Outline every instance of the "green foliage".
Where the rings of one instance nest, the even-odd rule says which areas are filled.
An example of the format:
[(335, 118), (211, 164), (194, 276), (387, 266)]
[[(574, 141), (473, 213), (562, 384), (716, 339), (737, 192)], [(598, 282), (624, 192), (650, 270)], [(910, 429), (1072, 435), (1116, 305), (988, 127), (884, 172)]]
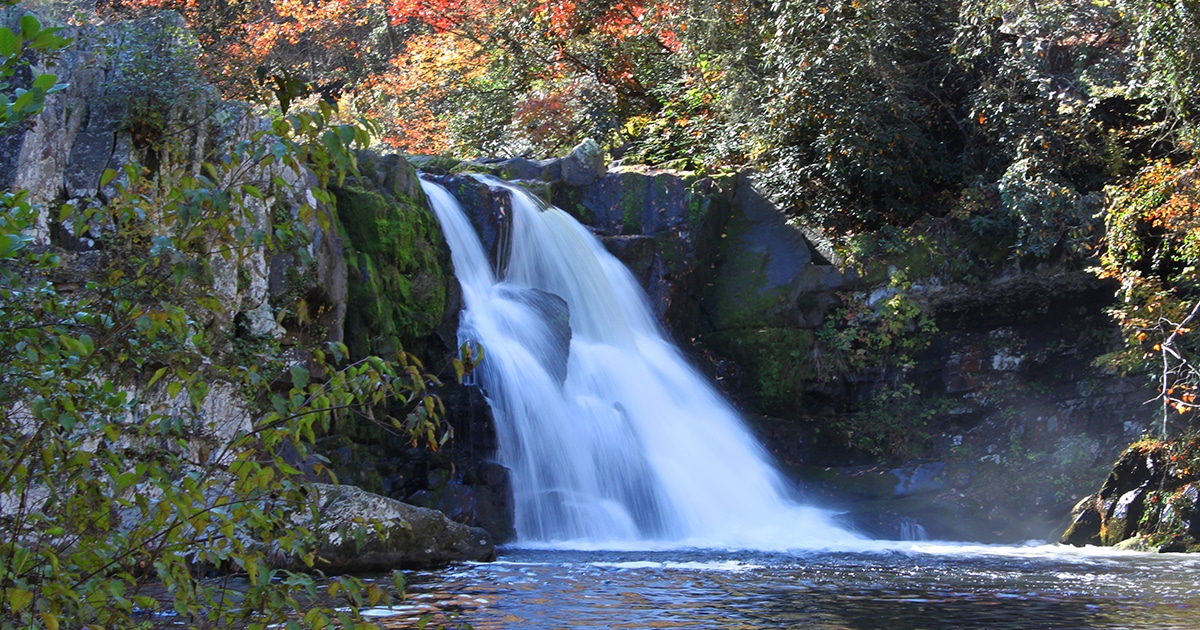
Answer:
[(194, 105), (205, 90), (211, 90), (200, 76), (196, 63), (197, 43), (182, 21), (171, 14), (164, 13), (153, 17), (122, 22), (104, 33), (107, 40), (103, 44), (106, 55), (112, 62), (112, 77), (107, 80), (104, 101), (93, 106), (103, 105), (118, 114), (119, 125), (130, 130), (135, 140), (142, 143), (161, 138), (172, 116), (177, 115), (180, 108)]
[[(39, 74), (32, 69), (30, 61), (32, 55), (50, 55), (65, 47), (70, 41), (58, 36), (59, 28), (45, 28), (35, 16), (27, 14), (20, 19), (19, 27), (16, 31), (0, 26), (0, 131), (9, 131), (24, 120), (41, 111), (46, 96), (65, 89), (66, 85), (57, 83), (55, 75), (45, 73)], [(33, 75), (27, 87), (14, 86), (12, 82), (19, 72), (26, 72)], [(0, 6), (12, 6), (17, 0), (5, 0)]]
[[(6, 191), (0, 221), (0, 400), (4, 401), (0, 424), (0, 628), (137, 627), (162, 613), (186, 627), (368, 627), (356, 611), (388, 595), (378, 584), (342, 577), (320, 588), (313, 577), (277, 570), (272, 559), (293, 557), (313, 566), (312, 532), (295, 524), (289, 515), (311, 508), (299, 471), (279, 454), (286, 443), (304, 454), (316, 431), (342, 414), (365, 412), (398, 397), (414, 412), (392, 423), (431, 440), (441, 406), (414, 364), (367, 357), (351, 363), (342, 344), (289, 349), (287, 368), (270, 346), (259, 348), (274, 360), (227, 364), (209, 359), (223, 346), (221, 316), (227, 308), (210, 283), (212, 260), (240, 263), (256, 251), (304, 250), (315, 224), (329, 230), (329, 219), (319, 207), (306, 206), (272, 226), (260, 223), (253, 209), (311, 168), (323, 185), (340, 178), (355, 165), (350, 147), (368, 139), (363, 127), (330, 125), (331, 108), (280, 118), (215, 161), (149, 178), (135, 165), (103, 176), (116, 190), (107, 206), (61, 209), (54, 218), (61, 224), (100, 235), (100, 251), (87, 268), (63, 263), (51, 248), (35, 246), (29, 235), (37, 216), (21, 191)], [(213, 425), (206, 406), (217, 391), (236, 392), (219, 404), (263, 411), (234, 426)], [(54, 87), (52, 77), (19, 94), (0, 123), (11, 129)], [(27, 18), (21, 39), (48, 52), (64, 43)], [(16, 39), (0, 32), (6, 68), (18, 68)], [(336, 603), (336, 609), (316, 604), (322, 596)]]
[(903, 273), (898, 272), (892, 275), (889, 287), (876, 296), (843, 296), (845, 305), (834, 313), (816, 333), (819, 344), (818, 373), (822, 379), (828, 380), (874, 368), (898, 368), (903, 370), (913, 362), (916, 354), (927, 347), (937, 328), (932, 316), (910, 295), (911, 286)]
[(1145, 118), (1159, 122), (1154, 129), (1161, 139), (1171, 140), (1177, 137), (1184, 148), (1195, 148), (1198, 138), (1197, 122), (1200, 113), (1200, 32), (1195, 26), (1200, 20), (1200, 6), (1190, 1), (1118, 0), (1112, 4), (1130, 23), (1131, 38), (1130, 45), (1137, 59), (1135, 70), (1138, 81), (1129, 88), (1148, 105), (1142, 113)]
[(882, 460), (903, 460), (919, 457), (928, 449), (931, 436), (930, 424), (936, 417), (949, 409), (954, 402), (947, 398), (923, 396), (919, 390), (909, 382), (875, 392), (853, 412), (840, 417), (830, 427), (822, 428), (840, 435), (844, 433), (849, 444)]
[(1196, 269), (1200, 254), (1200, 167), (1194, 159), (1177, 164), (1167, 160), (1154, 161), (1122, 186), (1110, 188), (1105, 216), (1107, 228), (1097, 274), (1121, 281), (1120, 300), (1109, 310), (1125, 333), (1126, 349), (1104, 358), (1113, 366), (1124, 371), (1145, 374), (1157, 382), (1162, 402), (1162, 435), (1165, 439), (1173, 419), (1192, 424), (1197, 407), (1195, 398), (1200, 387), (1200, 368), (1195, 363), (1200, 342), (1192, 333), (1200, 308), (1200, 275)]
[[(707, 79), (716, 80), (718, 73), (703, 61), (697, 71), (701, 77), (700, 81), (687, 77), (660, 87), (656, 92), (662, 100), (661, 106), (654, 116), (635, 116), (627, 121), (621, 131), (631, 139), (631, 149), (626, 155), (627, 160), (646, 164), (669, 166), (673, 168), (701, 171), (714, 168), (726, 160), (733, 159), (739, 149), (713, 110), (717, 99)], [(693, 150), (698, 147), (705, 147), (702, 151)]]
[(839, 232), (869, 229), (890, 221), (905, 224), (919, 215), (918, 203), (943, 181), (955, 181), (958, 164), (949, 152), (939, 147), (954, 124), (945, 104), (955, 86), (955, 71), (943, 53), (949, 38), (947, 18), (953, 12), (950, 4), (918, 5), (870, 0), (827, 3), (781, 0), (771, 4), (772, 21), (764, 24), (762, 112), (753, 121), (754, 152), (763, 166), (764, 180), (776, 198), (811, 221)]

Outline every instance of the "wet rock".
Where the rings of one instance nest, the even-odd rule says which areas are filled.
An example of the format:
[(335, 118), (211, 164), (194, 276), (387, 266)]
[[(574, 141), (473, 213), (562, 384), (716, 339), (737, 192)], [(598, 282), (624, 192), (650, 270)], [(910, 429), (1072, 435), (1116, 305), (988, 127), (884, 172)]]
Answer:
[(509, 191), (497, 186), (492, 186), (469, 175), (428, 175), (430, 180), (443, 186), (456, 198), (479, 236), (483, 247), (496, 270), (499, 262), (507, 259), (507, 234), (512, 218), (512, 199)]
[(561, 178), (566, 184), (574, 186), (587, 186), (605, 175), (606, 167), (604, 152), (597, 142), (589, 138), (573, 148), (569, 155), (561, 160)]
[[(298, 526), (313, 527), (319, 539), (314, 567), (329, 574), (382, 572), (396, 569), (427, 567), (466, 561), (488, 561), (495, 558), (494, 544), (487, 531), (454, 522), (438, 511), (409, 505), (396, 500), (369, 493), (355, 487), (314, 484), (317, 506), (315, 518), (307, 511), (295, 513), (293, 519)], [(279, 558), (276, 563), (296, 570), (303, 565), (295, 558)], [(372, 527), (372, 521), (377, 521), (380, 527)]]
[(508, 286), (504, 286), (500, 288), (507, 299), (525, 306), (530, 310), (530, 320), (545, 322), (546, 328), (538, 329), (527, 326), (518, 331), (524, 335), (521, 339), (523, 346), (543, 359), (553, 377), (561, 384), (565, 382), (570, 352), (571, 332), (569, 306), (563, 298), (557, 295), (537, 289)]
[(656, 263), (657, 245), (653, 237), (642, 235), (622, 236), (609, 236), (600, 238), (606, 249), (626, 266), (643, 287), (649, 286)]
[(1101, 544), (1101, 530), (1102, 516), (1096, 504), (1096, 495), (1090, 495), (1077, 503), (1072, 511), (1070, 524), (1059, 539), (1060, 543), (1076, 546), (1093, 545)]

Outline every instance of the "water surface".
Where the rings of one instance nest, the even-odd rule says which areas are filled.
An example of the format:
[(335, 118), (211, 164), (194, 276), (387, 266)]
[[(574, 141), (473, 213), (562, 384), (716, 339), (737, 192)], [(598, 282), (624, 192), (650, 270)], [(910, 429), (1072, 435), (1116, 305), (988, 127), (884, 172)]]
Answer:
[(541, 549), (503, 549), (498, 562), (465, 565), (410, 575), (409, 599), (396, 616), (380, 619), (392, 627), (408, 627), (425, 612), (438, 611), (437, 623), (467, 622), (476, 629), (530, 628), (1200, 628), (1200, 557), (1057, 547), (1000, 547), (916, 542), (882, 544), (869, 551), (814, 551), (780, 552), (685, 550), (641, 551), (580, 551)]

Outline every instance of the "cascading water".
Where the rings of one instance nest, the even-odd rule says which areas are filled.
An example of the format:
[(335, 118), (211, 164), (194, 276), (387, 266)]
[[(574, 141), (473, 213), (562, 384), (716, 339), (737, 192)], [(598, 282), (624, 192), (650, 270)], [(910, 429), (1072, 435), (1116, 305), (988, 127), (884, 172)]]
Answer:
[(478, 377), (493, 410), (498, 436), (500, 462), (511, 470), (515, 505), (515, 525), (519, 542), (619, 547), (652, 543), (701, 546), (773, 548), (829, 546), (855, 537), (829, 523), (825, 512), (788, 501), (786, 484), (731, 408), (664, 337), (634, 277), (581, 225), (560, 209), (547, 207), (520, 187), (488, 180), (511, 191), (513, 210), (508, 256), (501, 279), (493, 271), (477, 235), (454, 198), (438, 185), (421, 181), (448, 240), (465, 303), (459, 329), (460, 342), (478, 342), (485, 350)]

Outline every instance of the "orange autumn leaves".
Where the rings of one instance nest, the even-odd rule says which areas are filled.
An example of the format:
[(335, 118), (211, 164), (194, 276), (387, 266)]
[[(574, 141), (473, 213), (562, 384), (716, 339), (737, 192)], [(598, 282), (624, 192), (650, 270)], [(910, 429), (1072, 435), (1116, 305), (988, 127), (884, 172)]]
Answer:
[(376, 117), (385, 129), (384, 142), (409, 152), (443, 152), (458, 147), (451, 131), (469, 93), (507, 95), (506, 115), (528, 118), (543, 105), (553, 105), (545, 121), (514, 120), (513, 128), (562, 138), (527, 138), (526, 147), (557, 147), (581, 132), (578, 94), (581, 82), (596, 84), (613, 92), (624, 106), (644, 109), (650, 103), (647, 65), (680, 53), (683, 5), (677, 0), (299, 0), (110, 0), (121, 9), (176, 9), (199, 31), (211, 64), (233, 96), (244, 95), (252, 69), (262, 67), (317, 83), (342, 82), (353, 112)]
[(1110, 187), (1104, 243), (1100, 258), (1100, 276), (1120, 281), (1119, 301), (1110, 310), (1122, 327), (1129, 342), (1129, 351), (1115, 358), (1127, 365), (1162, 365), (1160, 389), (1165, 405), (1179, 413), (1194, 412), (1200, 385), (1200, 368), (1195, 363), (1200, 352), (1200, 340), (1192, 339), (1200, 302), (1200, 164), (1195, 159), (1177, 164), (1161, 158), (1150, 163), (1125, 185)]

